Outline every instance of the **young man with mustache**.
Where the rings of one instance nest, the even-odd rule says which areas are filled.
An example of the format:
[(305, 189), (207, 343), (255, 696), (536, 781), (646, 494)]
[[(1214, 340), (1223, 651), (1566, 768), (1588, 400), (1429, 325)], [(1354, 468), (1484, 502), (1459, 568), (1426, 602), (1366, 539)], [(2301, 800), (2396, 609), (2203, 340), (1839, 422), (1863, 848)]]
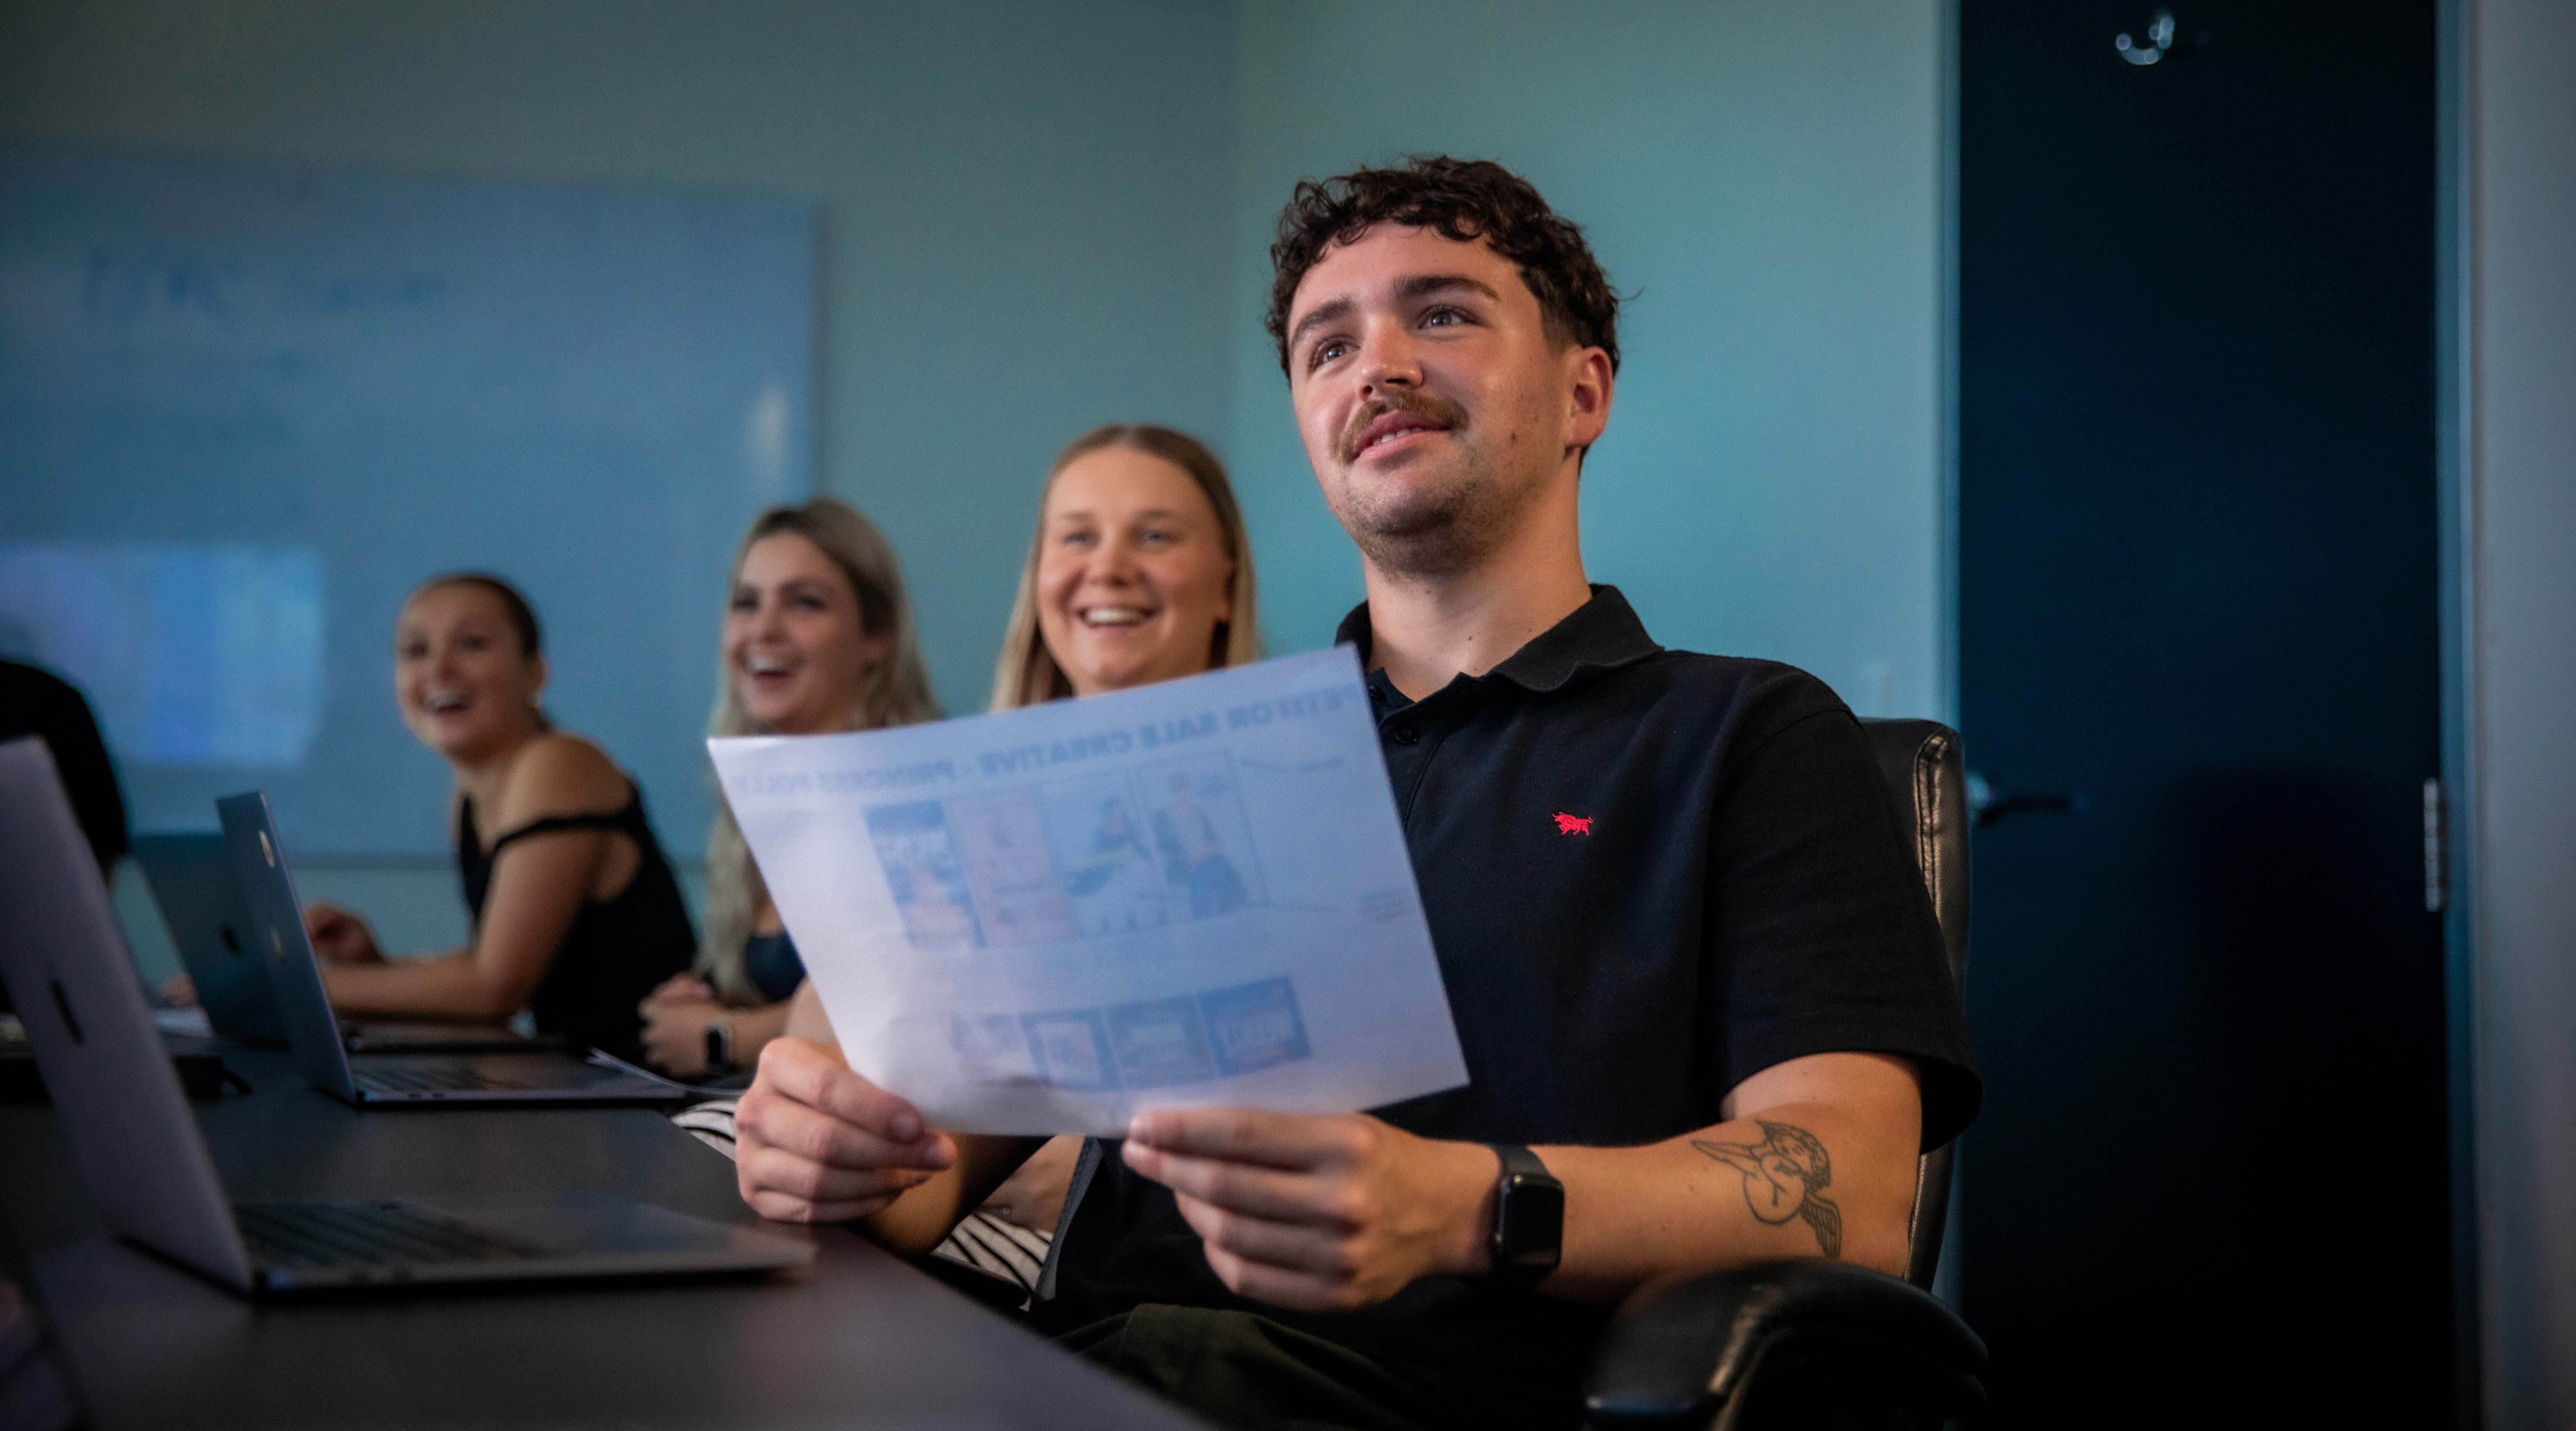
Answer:
[[(1354, 1116), (1182, 1109), (1139, 1115), (1123, 1141), (1088, 1148), (1034, 1320), (1075, 1347), (1228, 1425), (1389, 1427), (1577, 1424), (1580, 1379), (1610, 1305), (1650, 1278), (1813, 1254), (1902, 1270), (1917, 1152), (1952, 1137), (1974, 1112), (1978, 1084), (1929, 904), (1862, 730), (1826, 687), (1790, 667), (1662, 650), (1614, 588), (1588, 584), (1578, 541), (1577, 496), (1584, 456), (1607, 428), (1617, 368), (1616, 298), (1577, 229), (1499, 165), (1425, 159), (1300, 186), (1281, 220), (1270, 319), (1306, 449), (1327, 503), (1361, 550), (1367, 598), (1339, 633), (1358, 647), (1471, 1081), (1461, 1089)], [(817, 1044), (774, 1043), (740, 1115), (744, 1195), (766, 1216), (856, 1220), (894, 1247), (925, 1249), (1035, 1142), (942, 1135)]]

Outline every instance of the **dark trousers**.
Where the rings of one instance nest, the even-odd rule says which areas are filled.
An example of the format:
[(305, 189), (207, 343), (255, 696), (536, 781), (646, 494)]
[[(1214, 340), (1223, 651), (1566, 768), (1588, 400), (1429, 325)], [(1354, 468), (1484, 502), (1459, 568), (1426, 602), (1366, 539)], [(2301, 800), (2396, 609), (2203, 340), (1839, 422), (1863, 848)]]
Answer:
[(1240, 1431), (1419, 1431), (1453, 1420), (1458, 1409), (1434, 1407), (1422, 1393), (1356, 1352), (1243, 1311), (1148, 1305), (1077, 1329), (1057, 1339), (1061, 1345), (1221, 1425)]

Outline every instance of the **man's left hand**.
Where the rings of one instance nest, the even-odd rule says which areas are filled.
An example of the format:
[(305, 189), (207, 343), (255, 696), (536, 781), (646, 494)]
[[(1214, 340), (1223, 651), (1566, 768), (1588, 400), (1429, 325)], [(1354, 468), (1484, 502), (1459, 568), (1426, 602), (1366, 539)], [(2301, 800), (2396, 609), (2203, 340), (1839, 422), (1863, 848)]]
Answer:
[(1200, 1235), (1211, 1267), (1238, 1295), (1294, 1309), (1341, 1312), (1383, 1301), (1422, 1276), (1479, 1274), (1489, 1266), (1488, 1239), (1500, 1164), (1491, 1150), (1475, 1144), (1426, 1140), (1365, 1115), (1312, 1116), (1241, 1110), (1163, 1110), (1135, 1116), (1122, 1152), (1129, 1167), (1173, 1189), (1182, 1214)]

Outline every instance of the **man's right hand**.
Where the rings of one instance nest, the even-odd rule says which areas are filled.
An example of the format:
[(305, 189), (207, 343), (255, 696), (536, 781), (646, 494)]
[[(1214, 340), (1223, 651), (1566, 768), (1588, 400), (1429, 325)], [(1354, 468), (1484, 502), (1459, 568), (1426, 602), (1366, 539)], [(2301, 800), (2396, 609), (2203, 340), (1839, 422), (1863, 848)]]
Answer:
[(756, 1213), (773, 1220), (812, 1223), (843, 1222), (877, 1215), (904, 1193), (955, 1163), (958, 1150), (951, 1138), (931, 1130), (916, 1108), (850, 1070), (832, 1048), (800, 1037), (781, 1037), (763, 1048), (755, 1081), (739, 1101), (736, 1116), (738, 1184), (745, 1201)]

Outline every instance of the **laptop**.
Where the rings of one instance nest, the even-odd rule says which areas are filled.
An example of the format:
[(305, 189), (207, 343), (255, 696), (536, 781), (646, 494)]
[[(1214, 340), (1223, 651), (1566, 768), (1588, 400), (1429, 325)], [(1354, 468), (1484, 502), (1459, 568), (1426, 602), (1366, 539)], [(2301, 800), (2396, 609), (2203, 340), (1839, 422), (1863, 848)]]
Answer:
[(0, 910), (0, 972), (25, 1026), (84, 1181), (111, 1232), (250, 1297), (460, 1283), (548, 1281), (626, 1276), (763, 1272), (811, 1264), (812, 1248), (759, 1230), (722, 1225), (632, 1201), (585, 1195), (510, 1198), (360, 1198), (231, 1204), (165, 1052), (103, 884), (40, 739), (0, 743)]
[(263, 963), (250, 943), (251, 926), (222, 836), (216, 833), (138, 834), (131, 847), (214, 1034), (246, 1045), (283, 1046), (286, 1037)]
[[(224, 836), (216, 832), (139, 834), (132, 848), (212, 1031), (227, 1040), (252, 1046), (283, 1047), (288, 1040), (264, 963), (251, 948), (251, 922)], [(422, 1021), (341, 1021), (342, 1042), (350, 1052), (486, 1052), (556, 1047), (555, 1039), (532, 1039), (505, 1028)]]
[(290, 1050), (303, 1077), (316, 1088), (361, 1108), (552, 1104), (666, 1105), (687, 1099), (686, 1091), (669, 1082), (593, 1064), (564, 1053), (541, 1051), (455, 1055), (377, 1053), (353, 1066), (302, 921), (299, 902), (265, 794), (252, 791), (215, 802), (257, 950), (263, 959)]

